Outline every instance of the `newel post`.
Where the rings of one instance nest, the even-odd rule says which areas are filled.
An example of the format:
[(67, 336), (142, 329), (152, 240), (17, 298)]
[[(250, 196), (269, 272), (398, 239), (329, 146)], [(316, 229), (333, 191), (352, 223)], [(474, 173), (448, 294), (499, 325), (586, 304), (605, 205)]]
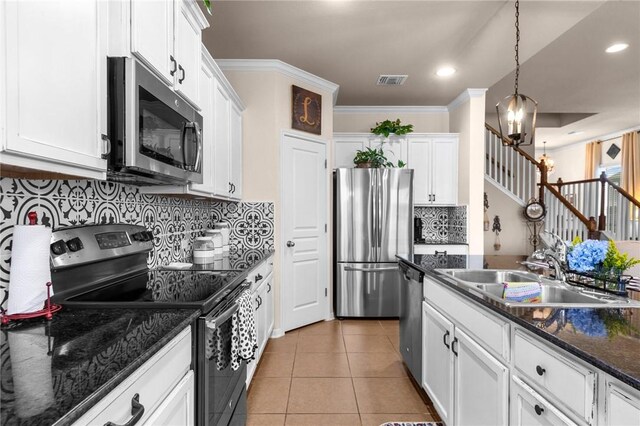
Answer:
[(538, 201), (544, 204), (544, 189), (547, 184), (547, 167), (544, 161), (545, 160), (540, 160), (539, 166), (540, 174), (539, 200)]
[(601, 189), (600, 187), (600, 212), (598, 222), (598, 230), (603, 231), (606, 229), (605, 198), (605, 187), (607, 180), (606, 173), (603, 171), (599, 177)]

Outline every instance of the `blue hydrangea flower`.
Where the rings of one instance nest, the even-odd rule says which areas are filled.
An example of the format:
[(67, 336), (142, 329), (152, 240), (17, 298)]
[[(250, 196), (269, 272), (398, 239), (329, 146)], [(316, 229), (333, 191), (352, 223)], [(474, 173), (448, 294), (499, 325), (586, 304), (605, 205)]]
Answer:
[(585, 335), (593, 337), (607, 337), (608, 333), (604, 322), (598, 314), (596, 309), (568, 309), (566, 312), (566, 318), (571, 322), (575, 329), (577, 331)]
[(608, 247), (608, 241), (587, 240), (572, 248), (569, 252), (567, 258), (570, 269), (579, 272), (587, 272), (595, 270), (597, 266), (604, 261)]

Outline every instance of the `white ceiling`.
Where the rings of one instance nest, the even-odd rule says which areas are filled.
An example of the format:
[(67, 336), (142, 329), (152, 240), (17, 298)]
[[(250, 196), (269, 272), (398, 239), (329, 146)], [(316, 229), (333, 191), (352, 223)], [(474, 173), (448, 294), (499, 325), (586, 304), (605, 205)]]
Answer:
[[(514, 1), (244, 1), (213, 1), (213, 15), (208, 17), (212, 26), (204, 32), (203, 41), (215, 58), (236, 59), (278, 59), (339, 84), (338, 105), (446, 105), (466, 88), (487, 87), (487, 113), (492, 112), (497, 100), (513, 92)], [(520, 45), (521, 74), (520, 91), (538, 100), (542, 121), (537, 131), (537, 141), (548, 140), (548, 148), (613, 132), (640, 124), (640, 1), (523, 1), (520, 7), (521, 40)], [(410, 74), (404, 86), (384, 87), (375, 85), (378, 74)], [(627, 41), (631, 47), (615, 55), (605, 53), (604, 48), (616, 41)], [(459, 71), (448, 79), (437, 77), (435, 72), (441, 65), (451, 65)], [(583, 134), (572, 136), (566, 134), (573, 130), (582, 130)], [(581, 113), (595, 114), (583, 119)]]

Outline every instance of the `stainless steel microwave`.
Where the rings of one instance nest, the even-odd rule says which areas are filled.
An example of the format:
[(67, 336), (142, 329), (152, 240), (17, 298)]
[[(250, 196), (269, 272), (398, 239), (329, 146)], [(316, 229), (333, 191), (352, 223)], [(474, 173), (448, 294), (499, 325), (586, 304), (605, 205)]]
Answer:
[(108, 134), (110, 149), (108, 156), (108, 179), (138, 185), (202, 183), (202, 136), (201, 131), (203, 119), (196, 109), (179, 96), (135, 58), (108, 57)]

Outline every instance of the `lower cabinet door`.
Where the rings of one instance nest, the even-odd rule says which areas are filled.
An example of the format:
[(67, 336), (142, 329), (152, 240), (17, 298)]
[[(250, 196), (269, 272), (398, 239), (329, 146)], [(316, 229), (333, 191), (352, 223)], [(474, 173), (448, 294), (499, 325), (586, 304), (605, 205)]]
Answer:
[(268, 343), (269, 339), (273, 330), (274, 322), (274, 295), (273, 280), (272, 275), (266, 282), (265, 300), (264, 302), (266, 310), (265, 312), (266, 320), (266, 334), (265, 338)]
[(451, 348), (455, 358), (455, 412), (454, 417), (456, 425), (489, 426), (508, 425), (509, 369), (501, 363), (461, 330), (456, 328), (454, 338), (451, 343)]
[(190, 370), (149, 418), (145, 424), (151, 426), (168, 426), (177, 425), (190, 426), (195, 425), (194, 388), (194, 375), (193, 370)]
[(454, 330), (453, 324), (427, 303), (423, 302), (423, 311), (422, 315), (423, 327), (423, 360), (422, 369), (423, 373), (422, 386), (428, 394), (444, 423), (450, 425), (454, 424), (453, 413), (454, 390), (453, 385), (453, 375), (454, 369), (452, 353), (450, 349), (453, 338)]
[(539, 395), (529, 386), (518, 377), (513, 376), (511, 383), (511, 420), (510, 424), (513, 426), (549, 426), (576, 425), (572, 421), (556, 408)]
[(611, 382), (606, 382), (606, 426), (623, 426), (640, 425), (640, 395), (629, 390), (624, 389)]

